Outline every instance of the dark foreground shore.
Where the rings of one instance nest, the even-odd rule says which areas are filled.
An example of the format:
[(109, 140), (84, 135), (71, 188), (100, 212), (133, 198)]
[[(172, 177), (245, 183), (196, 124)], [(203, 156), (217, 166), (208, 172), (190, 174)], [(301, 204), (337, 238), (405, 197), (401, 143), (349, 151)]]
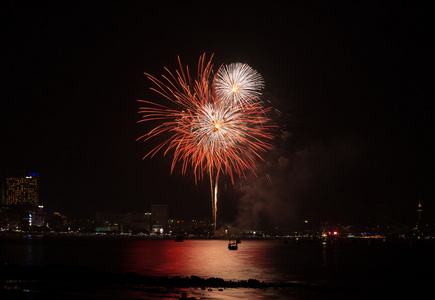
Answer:
[(387, 280), (382, 283), (373, 275), (373, 284), (362, 287), (348, 286), (334, 287), (301, 282), (270, 283), (253, 279), (237, 281), (229, 281), (219, 278), (201, 278), (193, 275), (189, 277), (155, 277), (145, 276), (135, 273), (115, 273), (101, 272), (83, 267), (54, 266), (33, 266), (3, 265), (0, 269), (0, 299), (127, 299), (229, 299), (233, 299), (236, 294), (241, 296), (235, 298), (264, 299), (384, 299), (403, 296), (407, 299), (418, 297), (423, 299), (431, 289), (430, 280), (418, 283), (411, 282), (401, 284)]
[(262, 282), (255, 279), (236, 281), (227, 281), (221, 278), (201, 278), (193, 275), (189, 277), (150, 277), (131, 272), (125, 273), (113, 273), (101, 272), (82, 267), (52, 266), (33, 266), (3, 265), (0, 269), (0, 299), (54, 299), (58, 297), (64, 299), (93, 298), (117, 298), (116, 295), (125, 290), (143, 292), (150, 294), (168, 294), (166, 298), (181, 299), (189, 299), (183, 289), (190, 288), (206, 290), (217, 289), (236, 289), (240, 288), (259, 289), (280, 289), (292, 287), (302, 287), (308, 289), (327, 291), (326, 287), (310, 284), (291, 282), (278, 284)]
[[(435, 245), (431, 239), (411, 242), (383, 240), (346, 240), (342, 243), (307, 241), (297, 244), (290, 241), (258, 242), (242, 243), (238, 253), (246, 255), (252, 252), (251, 262), (263, 270), (277, 274), (295, 274), (292, 276), (254, 277), (256, 272), (240, 272), (244, 276), (220, 275), (211, 278), (189, 271), (181, 265), (169, 272), (160, 272), (169, 258), (162, 259), (156, 264), (151, 261), (159, 257), (150, 255), (146, 265), (137, 265), (127, 268), (110, 268), (124, 263), (123, 259), (129, 258), (133, 262), (141, 262), (139, 257), (124, 254), (126, 249), (139, 249), (140, 255), (146, 255), (147, 247), (154, 246), (154, 252), (163, 249), (173, 249), (175, 253), (192, 253), (179, 246), (190, 243), (160, 242), (122, 242), (76, 239), (44, 239), (1, 240), (4, 260), (0, 265), (0, 299), (187, 299), (212, 299), (216, 300), (239, 299), (354, 299), (427, 299), (425, 295), (433, 293), (435, 257)], [(224, 249), (225, 256), (229, 261), (233, 252), (226, 251), (226, 243), (205, 242), (194, 244), (205, 252), (212, 243), (216, 249)], [(203, 264), (205, 270), (214, 267), (206, 262), (190, 257), (190, 264)], [(270, 261), (276, 257), (284, 265), (262, 265), (262, 260)], [(259, 254), (251, 249), (263, 249), (272, 242), (272, 251)], [(238, 264), (236, 268), (218, 266), (236, 272), (245, 268), (244, 264)], [(145, 266), (157, 271), (142, 275), (141, 271)], [(206, 271), (200, 274), (220, 274)], [(236, 279), (241, 281), (231, 281), (224, 278)], [(94, 259), (100, 263), (93, 264)], [(249, 278), (260, 278), (264, 281)]]

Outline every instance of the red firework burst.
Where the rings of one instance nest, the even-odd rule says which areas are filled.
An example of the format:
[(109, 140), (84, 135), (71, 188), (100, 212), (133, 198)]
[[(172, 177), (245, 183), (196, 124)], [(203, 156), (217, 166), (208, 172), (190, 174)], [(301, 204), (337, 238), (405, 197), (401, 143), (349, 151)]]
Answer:
[[(153, 90), (168, 100), (168, 105), (142, 100), (143, 106), (138, 109), (143, 118), (137, 122), (158, 121), (159, 125), (137, 139), (145, 141), (164, 134), (167, 138), (150, 151), (144, 158), (162, 151), (164, 155), (173, 150), (171, 173), (177, 163), (181, 163), (183, 175), (187, 170), (188, 166), (192, 167), (196, 182), (208, 172), (210, 180), (214, 227), (216, 231), (217, 196), (219, 175), (224, 174), (229, 175), (233, 183), (235, 174), (246, 178), (245, 171), (250, 170), (255, 173), (255, 159), (262, 159), (262, 154), (271, 148), (270, 141), (273, 137), (271, 130), (273, 126), (267, 116), (271, 108), (264, 108), (259, 101), (253, 101), (252, 92), (256, 96), (264, 84), (260, 76), (250, 77), (246, 80), (241, 80), (237, 77), (237, 89), (231, 92), (230, 96), (224, 92), (230, 84), (234, 84), (234, 76), (222, 76), (222, 72), (218, 72), (218, 76), (212, 77), (212, 57), (206, 63), (205, 54), (200, 57), (198, 65), (198, 74), (195, 80), (191, 79), (188, 66), (184, 71), (181, 62), (178, 57), (180, 69), (175, 71), (175, 75), (165, 68), (169, 75), (162, 75), (162, 80), (145, 73), (150, 80), (156, 85)], [(246, 65), (239, 64), (227, 69), (219, 69), (238, 74), (238, 67), (243, 67), (241, 71), (246, 72)], [(255, 78), (258, 78), (259, 87), (255, 87)], [(231, 80), (226, 84), (225, 80)], [(245, 88), (244, 83), (249, 84)]]
[(162, 123), (137, 139), (146, 141), (158, 135), (167, 134), (168, 138), (153, 149), (144, 158), (151, 156), (162, 150), (165, 156), (170, 150), (174, 150), (171, 173), (177, 163), (182, 163), (182, 173), (184, 174), (190, 165), (193, 169), (196, 180), (202, 178), (203, 174), (211, 172), (216, 176), (220, 174), (229, 174), (233, 183), (235, 174), (246, 177), (245, 170), (252, 170), (255, 174), (255, 159), (262, 159), (261, 154), (271, 147), (269, 142), (272, 138), (270, 119), (266, 116), (270, 108), (265, 108), (258, 102), (243, 105), (240, 101), (236, 102), (218, 97), (212, 88), (214, 79), (211, 75), (212, 68), (211, 59), (206, 63), (204, 54), (199, 58), (197, 78), (192, 81), (188, 66), (184, 71), (180, 59), (178, 59), (180, 70), (176, 70), (175, 75), (165, 68), (169, 76), (162, 75), (163, 81), (151, 75), (145, 74), (157, 87), (151, 88), (169, 101), (170, 106), (143, 100), (137, 100), (146, 104), (138, 109), (143, 118), (137, 122), (157, 120)]

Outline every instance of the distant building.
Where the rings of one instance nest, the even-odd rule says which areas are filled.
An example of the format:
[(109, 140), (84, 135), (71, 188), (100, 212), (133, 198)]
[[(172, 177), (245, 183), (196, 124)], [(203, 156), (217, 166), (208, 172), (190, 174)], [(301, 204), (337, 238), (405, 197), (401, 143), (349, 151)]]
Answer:
[(417, 212), (418, 216), (417, 219), (417, 223), (415, 227), (415, 229), (419, 231), (420, 229), (421, 231), (421, 214), (423, 210), (421, 203), (420, 201), (417, 208)]
[(28, 205), (32, 206), (37, 207), (39, 203), (39, 173), (31, 173), (24, 176), (9, 177), (5, 178), (4, 183), (4, 205)]
[(5, 205), (5, 182), (4, 178), (0, 178), (0, 205)]
[(382, 203), (384, 204), (378, 204), (376, 207), (376, 222), (378, 227), (382, 229), (386, 229), (387, 227), (392, 225), (393, 216), (391, 207), (389, 205)]
[(29, 210), (28, 218), (29, 226), (37, 227), (41, 227), (46, 225), (46, 213), (44, 213), (43, 206), (41, 205), (30, 211)]
[(135, 212), (121, 213), (101, 212), (97, 212), (95, 218), (95, 223), (97, 226), (96, 230), (99, 231), (122, 232), (126, 230), (141, 230), (150, 231), (150, 213), (141, 213)]
[(156, 225), (160, 225), (161, 227), (165, 227), (167, 226), (168, 218), (168, 205), (151, 205), (151, 222)]
[(7, 210), (9, 209), (6, 207), (0, 207), (0, 228), (3, 230), (9, 230), (20, 229), (21, 227), (21, 214), (16, 211)]

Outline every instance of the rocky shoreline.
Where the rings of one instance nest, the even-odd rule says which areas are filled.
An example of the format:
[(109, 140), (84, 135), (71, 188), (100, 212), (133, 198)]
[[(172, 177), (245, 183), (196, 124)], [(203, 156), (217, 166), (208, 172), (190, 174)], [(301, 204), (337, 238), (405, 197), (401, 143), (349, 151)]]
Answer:
[(239, 281), (225, 280), (221, 278), (203, 278), (193, 275), (189, 277), (183, 277), (179, 276), (171, 277), (147, 276), (132, 272), (118, 273), (102, 272), (79, 266), (62, 266), (58, 265), (40, 266), (33, 266), (11, 265), (5, 264), (0, 269), (0, 279), (3, 284), (10, 282), (34, 282), (51, 281), (60, 282), (64, 281), (87, 282), (101, 282), (125, 285), (161, 286), (166, 287), (200, 287), (245, 288), (263, 288), (283, 286), (295, 286), (301, 284), (291, 283), (269, 283), (255, 279), (241, 280)]
[(54, 265), (48, 266), (37, 266), (3, 265), (0, 269), (0, 295), (7, 296), (18, 296), (28, 295), (48, 297), (56, 295), (68, 296), (69, 294), (86, 293), (90, 291), (112, 291), (123, 289), (142, 291), (149, 293), (156, 291), (172, 291), (175, 289), (192, 288), (205, 290), (210, 289), (246, 288), (257, 289), (275, 288), (273, 289), (297, 286), (303, 286), (306, 288), (323, 289), (320, 286), (297, 283), (279, 283), (281, 284), (263, 282), (255, 279), (251, 279), (238, 281), (225, 280), (221, 278), (203, 278), (193, 275), (189, 277), (156, 277), (144, 276), (133, 272), (121, 273), (112, 273), (96, 271), (85, 267), (74, 266), (74, 267)]

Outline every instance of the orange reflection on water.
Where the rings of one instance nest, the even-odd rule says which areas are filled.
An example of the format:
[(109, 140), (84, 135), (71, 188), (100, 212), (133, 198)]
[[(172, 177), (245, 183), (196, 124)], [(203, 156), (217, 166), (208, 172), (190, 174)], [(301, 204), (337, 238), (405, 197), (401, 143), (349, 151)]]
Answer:
[(268, 260), (274, 259), (265, 254), (269, 251), (266, 246), (272, 247), (273, 245), (263, 243), (255, 241), (243, 241), (239, 246), (239, 250), (233, 251), (228, 250), (228, 241), (222, 240), (186, 240), (183, 242), (176, 242), (169, 240), (148, 240), (146, 241), (136, 241), (123, 253), (125, 272), (134, 272), (145, 275), (152, 276), (189, 276), (193, 275), (206, 278), (215, 277), (227, 280), (246, 280), (250, 278), (267, 281), (271, 281), (275, 279)]

